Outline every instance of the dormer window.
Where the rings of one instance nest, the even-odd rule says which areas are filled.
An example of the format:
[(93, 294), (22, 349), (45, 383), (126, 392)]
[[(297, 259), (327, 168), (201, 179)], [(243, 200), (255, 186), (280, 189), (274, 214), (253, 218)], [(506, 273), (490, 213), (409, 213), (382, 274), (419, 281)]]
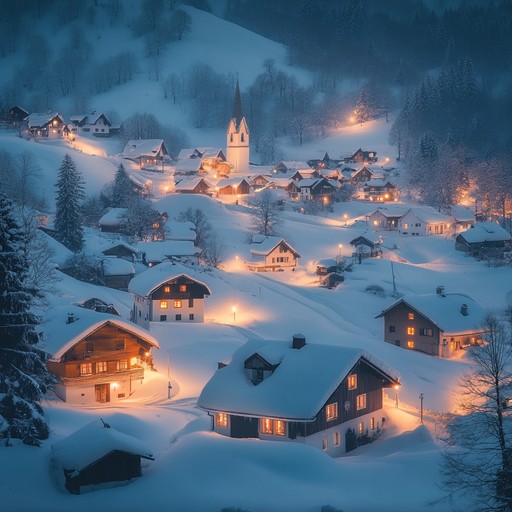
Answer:
[(247, 378), (251, 381), (253, 385), (258, 385), (267, 378), (271, 376), (279, 364), (274, 365), (265, 360), (263, 357), (256, 353), (255, 353), (245, 361), (244, 366), (245, 371)]

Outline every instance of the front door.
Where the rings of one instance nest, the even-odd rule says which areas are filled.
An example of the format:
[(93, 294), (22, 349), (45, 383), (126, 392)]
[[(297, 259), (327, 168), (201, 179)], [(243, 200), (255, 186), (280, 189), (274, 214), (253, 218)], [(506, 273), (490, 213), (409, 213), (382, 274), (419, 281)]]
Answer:
[(259, 438), (258, 429), (258, 418), (252, 418), (248, 417), (236, 416), (232, 415), (230, 418), (231, 424), (231, 437), (236, 438)]
[(95, 389), (96, 401), (99, 402), (109, 402), (110, 400), (110, 384), (98, 384), (100, 385), (95, 385)]

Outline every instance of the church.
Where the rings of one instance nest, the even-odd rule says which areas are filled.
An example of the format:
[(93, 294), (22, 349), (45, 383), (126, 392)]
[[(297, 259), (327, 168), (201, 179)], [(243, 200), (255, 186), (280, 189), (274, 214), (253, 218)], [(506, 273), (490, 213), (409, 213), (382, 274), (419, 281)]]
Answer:
[(234, 166), (233, 172), (238, 173), (247, 173), (249, 170), (249, 148), (250, 136), (247, 122), (244, 116), (242, 106), (239, 84), (237, 80), (232, 117), (229, 123), (227, 131), (226, 160)]

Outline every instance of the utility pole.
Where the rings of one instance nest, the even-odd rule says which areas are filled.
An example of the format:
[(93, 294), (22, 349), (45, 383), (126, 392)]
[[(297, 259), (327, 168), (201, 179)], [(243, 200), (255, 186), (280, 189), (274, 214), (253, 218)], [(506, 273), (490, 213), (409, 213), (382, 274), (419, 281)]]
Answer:
[(422, 392), (419, 397), (420, 399), (420, 421), (423, 425), (423, 404), (424, 396)]

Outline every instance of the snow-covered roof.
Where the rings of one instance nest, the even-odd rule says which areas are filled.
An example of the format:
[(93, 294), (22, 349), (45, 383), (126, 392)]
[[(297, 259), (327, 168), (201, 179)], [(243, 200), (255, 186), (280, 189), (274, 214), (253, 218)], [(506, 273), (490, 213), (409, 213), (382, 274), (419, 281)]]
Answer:
[(377, 208), (376, 210), (369, 214), (370, 217), (377, 213), (379, 213), (386, 217), (402, 217), (408, 210), (407, 208), (402, 206), (388, 205), (389, 206), (381, 207)]
[[(399, 304), (405, 303), (417, 312), (428, 318), (440, 329), (446, 334), (462, 335), (463, 334), (482, 331), (482, 327), (484, 323), (486, 312), (477, 302), (468, 295), (456, 293), (451, 293), (441, 294), (435, 293), (433, 294), (411, 295), (400, 298), (379, 314), (378, 317), (382, 316)], [(467, 306), (466, 315), (462, 313), (463, 305)]]
[(512, 239), (511, 235), (502, 227), (497, 223), (488, 221), (490, 222), (475, 222), (472, 227), (459, 234), (469, 243), (474, 243), (494, 241), (508, 241)]
[(267, 255), (274, 249), (282, 242), (283, 242), (289, 247), (291, 251), (295, 253), (296, 257), (300, 258), (299, 253), (287, 242), (283, 239), (279, 237), (272, 236), (266, 237), (262, 235), (253, 235), (252, 242), (250, 248), (250, 253), (256, 255)]
[(141, 139), (137, 140), (129, 140), (126, 144), (121, 155), (122, 157), (129, 158), (137, 158), (141, 156), (155, 156), (161, 149), (164, 143), (163, 139)]
[(198, 178), (185, 179), (185, 178), (180, 180), (180, 181), (175, 184), (175, 190), (178, 191), (189, 190), (193, 190), (198, 186), (201, 181), (204, 181), (207, 186), (210, 187), (212, 186), (202, 177), (196, 177)]
[(376, 187), (381, 187), (388, 186), (396, 187), (388, 180), (387, 180), (379, 178), (377, 179), (372, 179), (366, 182), (364, 186), (367, 187), (373, 186)]
[[(149, 332), (133, 323), (122, 319), (119, 316), (96, 312), (88, 309), (71, 305), (53, 310), (46, 316), (44, 321), (40, 326), (43, 336), (43, 349), (53, 356), (50, 358), (57, 361), (61, 359), (64, 354), (76, 344), (104, 325), (110, 323), (133, 334), (143, 339), (154, 347), (159, 348), (159, 343)], [(74, 319), (72, 323), (68, 323), (68, 315), (72, 315)]]
[(472, 209), (457, 205), (453, 205), (450, 209), (451, 210), (451, 214), (457, 222), (475, 222), (475, 213)]
[(102, 260), (104, 274), (109, 276), (118, 275), (135, 275), (135, 269), (132, 263), (128, 261), (121, 258), (111, 257), (107, 257)]
[[(231, 363), (217, 371), (203, 389), (198, 400), (198, 406), (206, 410), (217, 410), (238, 414), (299, 420), (312, 420), (359, 359), (363, 357), (387, 374), (392, 379), (398, 381), (399, 377), (397, 373), (389, 369), (361, 349), (308, 343), (300, 349), (293, 349), (290, 341), (275, 341), (258, 339), (249, 341), (234, 353)], [(279, 364), (274, 373), (255, 386), (244, 373), (244, 362), (254, 354), (258, 354), (273, 365)]]
[(324, 178), (308, 178), (295, 182), (297, 186), (301, 188), (313, 188), (322, 182), (326, 182), (330, 185), (333, 186)]
[(26, 118), (27, 124), (29, 128), (34, 128), (41, 127), (47, 124), (51, 121), (57, 116), (62, 123), (64, 121), (58, 112), (48, 112), (46, 113), (32, 113)]
[(106, 428), (100, 419), (96, 419), (62, 440), (52, 445), (52, 460), (64, 469), (78, 472), (115, 450), (121, 451), (140, 456), (144, 458), (153, 460), (153, 455), (147, 446), (140, 440), (110, 427)]
[(163, 241), (140, 242), (136, 245), (136, 249), (141, 253), (145, 253), (145, 257), (146, 261), (159, 262), (171, 257), (193, 257), (198, 255), (202, 251), (197, 247), (195, 247), (192, 240), (167, 240)]
[(189, 221), (182, 222), (178, 221), (174, 221), (171, 223), (167, 223), (167, 227), (170, 232), (166, 236), (167, 240), (195, 241), (196, 235), (195, 227), (193, 223)]
[(128, 209), (126, 208), (110, 208), (108, 212), (106, 213), (99, 219), (98, 224), (101, 226), (117, 226), (122, 223), (123, 216), (125, 215)]
[(235, 187), (239, 187), (244, 181), (248, 184), (245, 178), (237, 177), (233, 177), (229, 178), (225, 178), (221, 179), (216, 183), (215, 187), (218, 188), (223, 188), (229, 186)]
[(309, 169), (310, 168), (307, 163), (308, 162), (300, 161), (282, 161), (275, 167), (280, 166), (284, 166), (289, 170)]
[(129, 292), (133, 293), (140, 296), (145, 297), (149, 296), (155, 289), (167, 282), (181, 276), (184, 276), (206, 287), (210, 296), (211, 294), (209, 287), (194, 276), (194, 272), (190, 268), (170, 262), (164, 262), (146, 270), (132, 279), (129, 284)]
[(426, 208), (412, 208), (403, 216), (404, 218), (410, 214), (414, 216), (425, 223), (447, 223), (452, 222), (453, 218), (441, 213), (434, 209), (425, 207)]
[(100, 248), (103, 253), (108, 250), (121, 246), (125, 248), (130, 252), (134, 254), (138, 254), (138, 250), (133, 246), (122, 240), (118, 239), (117, 240), (109, 238), (100, 238), (97, 242)]

